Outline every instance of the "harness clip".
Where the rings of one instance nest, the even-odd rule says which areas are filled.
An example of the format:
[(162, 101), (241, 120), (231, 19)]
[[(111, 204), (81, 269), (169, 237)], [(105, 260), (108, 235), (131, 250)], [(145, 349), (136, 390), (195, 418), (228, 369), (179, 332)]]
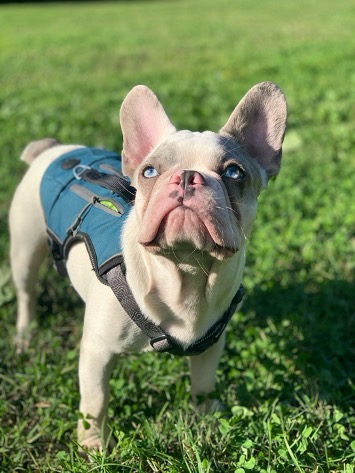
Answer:
[(81, 175), (87, 170), (90, 170), (91, 168), (89, 166), (81, 164), (79, 164), (75, 166), (72, 171), (75, 178), (75, 179), (80, 180), (82, 179)]
[(155, 351), (162, 352), (169, 350), (170, 346), (170, 344), (167, 336), (166, 335), (162, 335), (150, 340), (150, 344)]

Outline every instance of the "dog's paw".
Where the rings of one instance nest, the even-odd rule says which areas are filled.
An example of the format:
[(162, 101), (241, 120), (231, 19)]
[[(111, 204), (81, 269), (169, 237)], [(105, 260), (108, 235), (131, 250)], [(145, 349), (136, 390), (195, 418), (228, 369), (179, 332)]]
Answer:
[(223, 403), (220, 400), (216, 399), (207, 399), (202, 402), (197, 405), (196, 404), (197, 409), (200, 414), (212, 414), (218, 412), (225, 412), (225, 407)]
[(16, 355), (20, 355), (24, 353), (28, 350), (30, 343), (30, 338), (27, 334), (26, 336), (22, 334), (16, 334), (14, 338), (14, 344), (16, 351)]
[(98, 425), (95, 419), (85, 419), (83, 418), (78, 420), (77, 435), (79, 447), (80, 452), (84, 454), (88, 453), (90, 458), (90, 453), (98, 452), (101, 453), (105, 450), (109, 449), (113, 449), (115, 446), (115, 442), (112, 437), (109, 437), (107, 425), (105, 424), (102, 426)]
[(96, 438), (92, 438), (88, 439), (84, 439), (79, 442), (79, 451), (80, 455), (84, 457), (87, 456), (90, 460), (90, 454), (101, 453), (103, 453), (104, 448), (101, 440)]
[(104, 439), (101, 434), (101, 430), (97, 423), (94, 419), (86, 420), (88, 419), (79, 419), (78, 423), (77, 432), (78, 443), (80, 448), (81, 452), (91, 452), (95, 451), (102, 452), (104, 447), (105, 443)]

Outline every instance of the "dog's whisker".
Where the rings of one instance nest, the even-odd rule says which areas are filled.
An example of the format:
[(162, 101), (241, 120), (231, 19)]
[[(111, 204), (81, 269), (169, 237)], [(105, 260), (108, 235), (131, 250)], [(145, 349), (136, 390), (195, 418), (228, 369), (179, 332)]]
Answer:
[(199, 265), (203, 273), (208, 277), (209, 277), (209, 273), (206, 268), (203, 267), (202, 263), (198, 260), (196, 260), (198, 265)]

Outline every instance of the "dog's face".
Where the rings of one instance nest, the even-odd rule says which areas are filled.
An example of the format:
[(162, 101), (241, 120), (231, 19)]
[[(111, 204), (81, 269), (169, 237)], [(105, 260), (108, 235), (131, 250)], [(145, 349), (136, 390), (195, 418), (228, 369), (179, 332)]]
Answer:
[[(246, 117), (246, 111), (241, 102), (219, 134), (208, 132), (201, 133), (186, 131), (176, 132), (156, 98), (148, 88), (136, 87), (127, 97), (121, 108), (121, 121), (124, 138), (124, 171), (132, 178), (132, 184), (137, 190), (135, 209), (139, 223), (138, 242), (154, 254), (175, 255), (202, 253), (218, 259), (228, 258), (237, 252), (250, 233), (257, 209), (257, 197), (267, 183), (267, 177), (278, 173), (286, 116), (286, 109), (281, 91), (267, 82), (265, 97), (258, 88), (259, 103), (250, 110), (250, 96), (246, 107), (250, 116)], [(270, 101), (270, 88), (273, 96), (271, 102), (278, 105), (276, 125), (267, 112), (265, 102)], [(251, 127), (254, 131), (249, 144), (245, 138)], [(275, 107), (271, 107), (271, 115), (275, 113)], [(253, 123), (248, 126), (247, 119)], [(255, 92), (252, 96), (255, 102)]]
[(263, 185), (263, 174), (254, 161), (248, 160), (245, 154), (226, 138), (210, 132), (200, 133), (181, 131), (168, 136), (138, 167), (134, 174), (133, 185), (137, 188), (136, 211), (140, 222), (139, 241), (148, 250), (156, 253), (169, 251), (190, 253), (195, 250), (206, 252), (219, 259), (231, 256), (240, 249), (241, 243), (249, 235), (255, 215), (257, 203), (257, 196)]

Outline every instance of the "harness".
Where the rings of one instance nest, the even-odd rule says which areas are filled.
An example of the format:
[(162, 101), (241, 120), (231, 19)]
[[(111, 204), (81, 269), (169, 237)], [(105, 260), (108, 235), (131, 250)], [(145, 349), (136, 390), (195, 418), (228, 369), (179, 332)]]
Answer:
[(60, 156), (49, 166), (41, 182), (40, 191), (41, 200), (46, 222), (51, 252), (55, 266), (61, 275), (67, 275), (65, 264), (70, 248), (76, 241), (80, 240), (85, 242), (94, 269), (101, 282), (107, 284), (106, 274), (110, 269), (123, 261), (120, 237), (121, 230), (134, 200), (135, 191), (121, 173), (121, 163), (119, 158), (116, 154), (99, 149), (80, 148)]
[(217, 342), (243, 296), (244, 290), (242, 284), (234, 297), (229, 307), (218, 321), (198, 340), (185, 349), (178, 341), (149, 319), (141, 312), (127, 283), (121, 243), (121, 235), (122, 227), (132, 207), (136, 191), (122, 173), (121, 158), (113, 152), (94, 148), (78, 148), (57, 158), (47, 169), (41, 181), (40, 195), (46, 223), (50, 251), (55, 267), (62, 276), (67, 276), (66, 263), (71, 246), (78, 241), (84, 241), (94, 270), (99, 280), (110, 287), (123, 308), (135, 324), (149, 337), (151, 346), (158, 352), (167, 352), (177, 355), (198, 355)]

